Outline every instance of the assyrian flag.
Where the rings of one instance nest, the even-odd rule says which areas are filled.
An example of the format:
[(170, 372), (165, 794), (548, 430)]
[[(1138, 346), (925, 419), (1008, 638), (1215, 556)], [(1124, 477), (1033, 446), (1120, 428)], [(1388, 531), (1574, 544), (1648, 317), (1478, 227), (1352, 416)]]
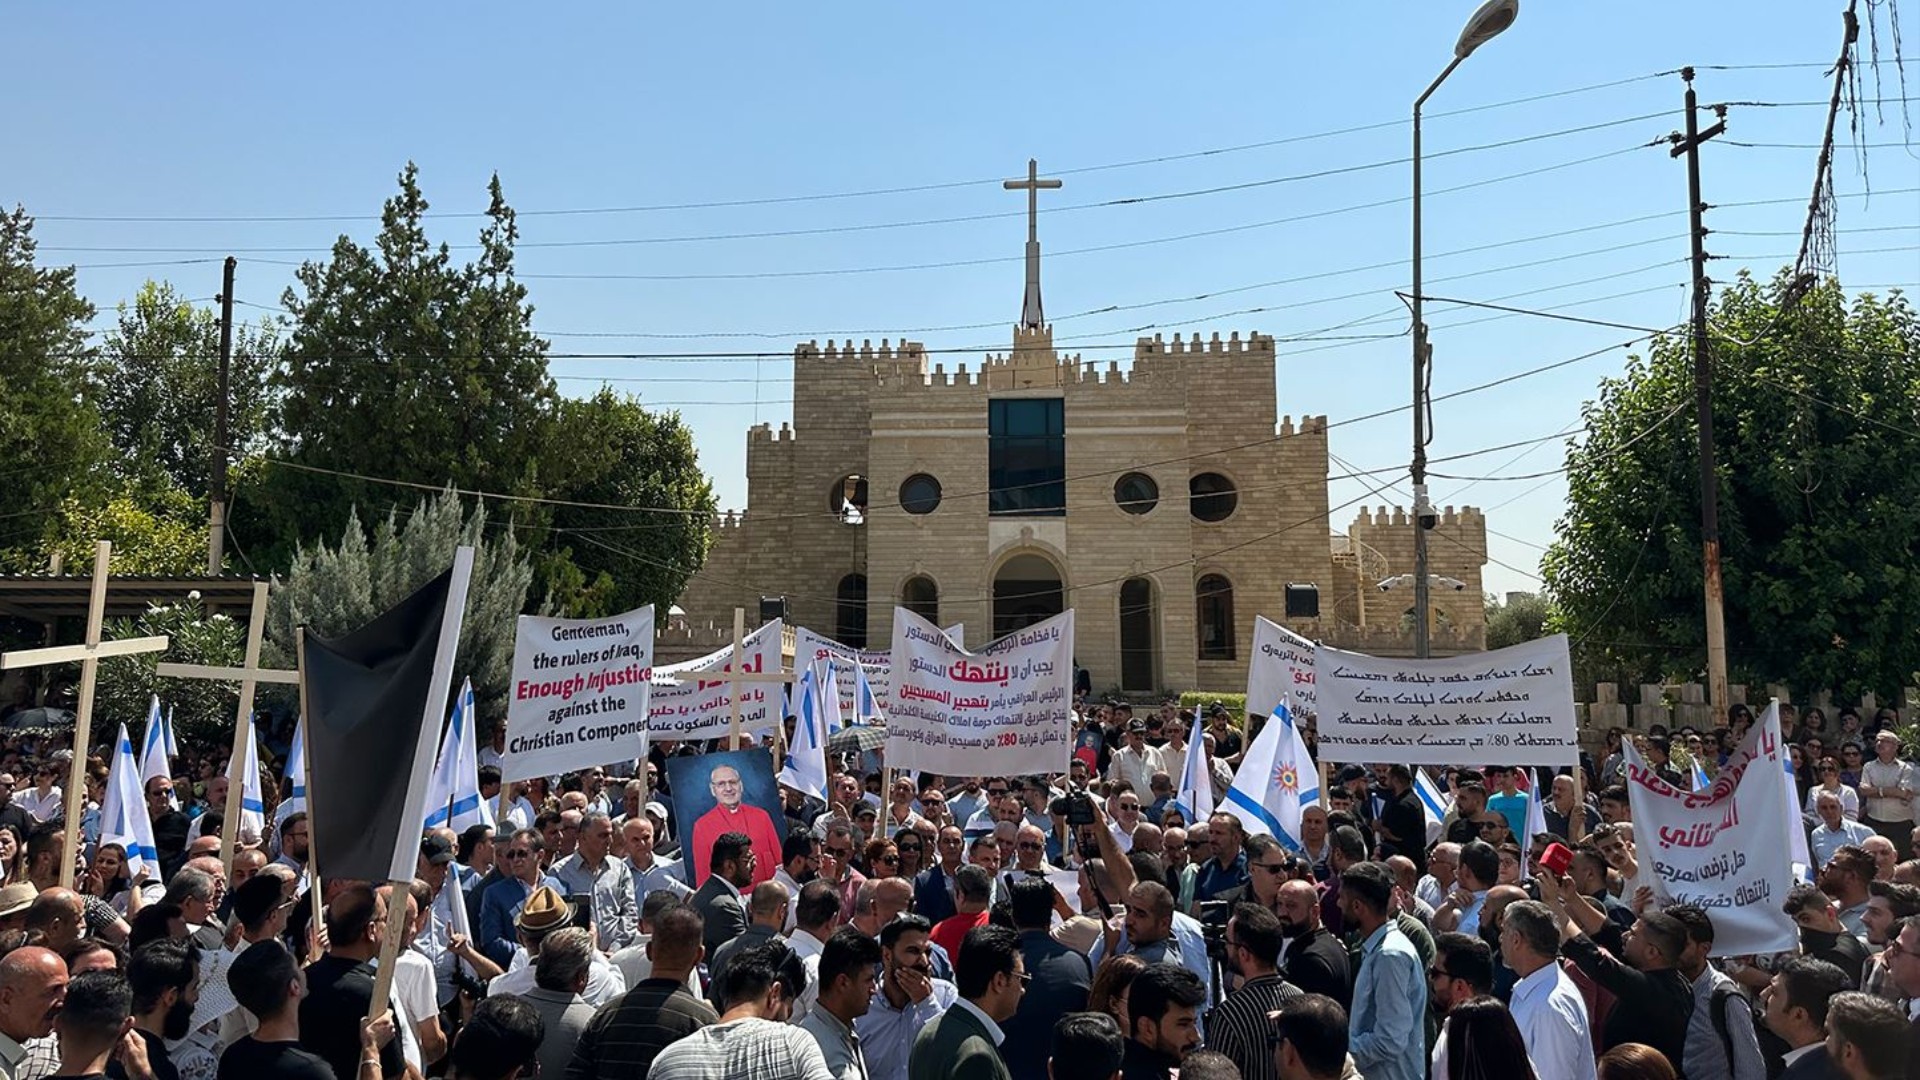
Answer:
[(1414, 769), (1414, 789), (1422, 805), (1425, 822), (1426, 842), (1430, 845), (1438, 840), (1442, 830), (1445, 816), (1451, 805), (1451, 799), (1440, 791), (1438, 784), (1422, 766)]
[(1222, 809), (1239, 819), (1249, 834), (1265, 833), (1273, 836), (1292, 851), (1301, 851), (1299, 820), (1305, 808), (1320, 802), (1317, 772), (1286, 703), (1276, 705), (1268, 722), (1245, 755)]
[(800, 677), (796, 695), (797, 705), (793, 737), (777, 778), (779, 783), (824, 801), (827, 797), (827, 775), (826, 748), (828, 735), (822, 701), (838, 699), (830, 679), (823, 694), (816, 667), (809, 666)]
[(856, 662), (854, 666), (856, 681), (856, 722), (863, 724), (884, 724), (885, 718), (879, 706), (863, 666)]
[[(1696, 792), (1705, 791), (1711, 787), (1712, 783), (1698, 757), (1692, 759), (1691, 772), (1691, 791)], [(1789, 800), (1790, 804), (1795, 800)]]
[[(1798, 794), (1796, 777), (1790, 754), (1781, 753), (1788, 824), (1786, 830), (1789, 839), (1790, 859), (1795, 875), (1802, 880), (1812, 882), (1815, 869), (1809, 847), (1807, 831), (1803, 821), (1794, 808), (1802, 804)], [(1778, 699), (1773, 699), (1759, 721), (1764, 729), (1769, 723), (1778, 731)]]
[[(143, 795), (147, 782), (156, 777), (171, 777), (169, 742), (166, 725), (158, 698), (155, 694), (151, 700), (150, 708), (146, 726), (143, 732), (143, 740), (140, 758), (140, 782)], [(168, 797), (171, 809), (179, 810), (177, 793)]]
[(171, 758), (180, 756), (177, 743), (174, 722), (174, 706), (170, 704), (167, 709), (164, 728), (165, 732), (166, 753)]
[(495, 825), (490, 806), (478, 791), (477, 738), (477, 713), (470, 678), (463, 682), (451, 720), (446, 730), (429, 784), (423, 822), (425, 828), (448, 827), (458, 833), (475, 824)]
[[(1518, 838), (1518, 845), (1523, 853), (1520, 863), (1521, 880), (1530, 879), (1529, 859), (1525, 856), (1531, 849), (1533, 837), (1548, 832), (1544, 815), (1544, 800), (1532, 767), (1519, 767), (1514, 771), (1518, 781), (1517, 785), (1528, 797), (1525, 821), (1525, 835)], [(1575, 808), (1576, 813), (1580, 812), (1579, 808)]]
[(263, 835), (265, 827), (264, 797), (261, 788), (260, 768), (257, 747), (257, 723), (249, 721), (242, 762), (239, 807), (238, 836), (241, 844), (258, 843)]
[(153, 834), (152, 823), (145, 806), (143, 779), (135, 762), (133, 747), (125, 725), (120, 724), (101, 810), (101, 842), (122, 844), (127, 854), (126, 871), (130, 877), (137, 877), (144, 866), (157, 879), (162, 873)]
[(1214, 811), (1213, 789), (1209, 763), (1205, 751), (1201, 720), (1196, 713), (1190, 734), (1185, 763), (1174, 803), (1190, 824), (1205, 823)]
[[(830, 735), (841, 730), (844, 725), (839, 698), (836, 664), (829, 658), (809, 667), (809, 673), (814, 675), (814, 694), (816, 701), (816, 709), (824, 720), (826, 732)], [(861, 671), (857, 660), (853, 665), (855, 672)]]
[(290, 781), (290, 797), (281, 804), (284, 810), (283, 817), (292, 813), (305, 811), (306, 785), (305, 744), (305, 721), (302, 717), (296, 724), (283, 776)]

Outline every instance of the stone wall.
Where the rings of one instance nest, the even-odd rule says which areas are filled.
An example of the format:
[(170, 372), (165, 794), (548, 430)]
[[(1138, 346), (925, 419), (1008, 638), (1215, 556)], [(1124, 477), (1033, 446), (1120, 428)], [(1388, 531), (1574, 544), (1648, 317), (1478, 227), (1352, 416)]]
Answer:
[[(1617, 683), (1598, 683), (1591, 701), (1575, 703), (1583, 746), (1592, 751), (1603, 745), (1605, 733), (1614, 726), (1641, 733), (1657, 725), (1672, 730), (1687, 726), (1703, 731), (1717, 725), (1704, 684), (1644, 684), (1629, 688), (1626, 696)], [(1828, 690), (1813, 691), (1797, 699), (1791, 688), (1781, 684), (1768, 684), (1763, 690), (1736, 684), (1729, 686), (1729, 703), (1749, 705), (1757, 713), (1773, 698), (1802, 710), (1817, 706), (1826, 716), (1831, 729), (1839, 710), (1851, 705), (1868, 721), (1879, 707), (1891, 704), (1899, 713), (1902, 724), (1913, 722), (1915, 709), (1920, 707), (1920, 688), (1906, 687), (1896, 701), (1882, 702), (1869, 692), (1855, 700), (1842, 700)]]

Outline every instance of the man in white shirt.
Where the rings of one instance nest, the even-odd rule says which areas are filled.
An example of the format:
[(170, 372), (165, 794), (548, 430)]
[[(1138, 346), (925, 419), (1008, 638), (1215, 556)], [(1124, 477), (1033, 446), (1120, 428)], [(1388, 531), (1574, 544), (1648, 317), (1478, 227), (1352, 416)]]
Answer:
[(1127, 781), (1135, 792), (1148, 792), (1153, 773), (1167, 771), (1161, 751), (1146, 744), (1146, 724), (1144, 720), (1135, 720), (1128, 724), (1125, 746), (1112, 755), (1108, 777), (1109, 781)]
[(1419, 881), (1415, 891), (1416, 897), (1437, 910), (1445, 901), (1448, 894), (1452, 891), (1456, 880), (1461, 845), (1450, 842), (1443, 842), (1436, 845), (1428, 855), (1427, 872)]
[(1920, 780), (1916, 779), (1913, 765), (1899, 759), (1899, 736), (1891, 731), (1880, 731), (1875, 738), (1876, 759), (1863, 765), (1858, 792), (1863, 800), (1862, 821), (1893, 842), (1900, 861), (1911, 857), (1911, 833), (1914, 823), (1913, 799), (1920, 791)]
[(1798, 955), (1783, 962), (1775, 972), (1771, 982), (1761, 995), (1765, 1024), (1788, 1048), (1781, 1058), (1785, 1067), (1779, 1080), (1821, 1080), (1832, 1075), (1825, 1046), (1827, 1003), (1834, 995), (1848, 990), (1852, 985), (1844, 971), (1833, 963)]
[(693, 890), (682, 877), (679, 862), (655, 855), (656, 827), (646, 814), (628, 820), (622, 825), (622, 834), (627, 854), (626, 858), (633, 880), (633, 893), (637, 903), (644, 905), (647, 895), (657, 890), (666, 890), (678, 896), (690, 896)]
[(782, 933), (791, 933), (795, 927), (795, 912), (804, 879), (810, 881), (819, 871), (820, 842), (810, 831), (796, 830), (787, 835), (782, 844), (782, 864), (772, 879), (787, 889), (789, 902)]
[(12, 805), (19, 807), (28, 813), (36, 823), (44, 823), (62, 815), (62, 792), (55, 782), (59, 772), (51, 762), (45, 762), (38, 767), (34, 775), (35, 786), (23, 792), (16, 793), (12, 799)]
[(1815, 810), (1821, 822), (1810, 833), (1810, 852), (1816, 867), (1824, 867), (1838, 849), (1847, 844), (1860, 845), (1868, 838), (1878, 835), (1868, 825), (1844, 818), (1842, 802), (1833, 792), (1816, 789)]
[(1536, 901), (1517, 901), (1505, 907), (1499, 941), (1503, 962), (1519, 975), (1508, 1004), (1538, 1076), (1583, 1080), (1594, 1080), (1597, 1074), (1587, 1009), (1574, 984), (1557, 963), (1561, 935), (1547, 906)]

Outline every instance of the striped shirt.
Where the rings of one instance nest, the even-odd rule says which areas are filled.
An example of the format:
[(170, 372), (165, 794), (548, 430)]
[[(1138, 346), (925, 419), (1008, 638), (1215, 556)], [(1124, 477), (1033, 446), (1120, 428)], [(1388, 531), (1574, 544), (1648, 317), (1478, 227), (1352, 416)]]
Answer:
[(719, 1021), (713, 1007), (689, 993), (682, 981), (649, 978), (598, 1010), (586, 1028), (567, 1073), (568, 1080), (589, 1080), (601, 1076), (644, 1076), (664, 1049)]
[(1269, 1040), (1270, 1028), (1267, 1015), (1287, 1000), (1301, 996), (1303, 991), (1275, 975), (1263, 975), (1249, 980), (1207, 1013), (1204, 1024), (1207, 1047), (1223, 1054), (1234, 1062), (1244, 1080), (1279, 1080), (1275, 1055)]
[[(649, 1080), (835, 1080), (814, 1037), (802, 1028), (754, 1017), (706, 1027), (659, 1052), (648, 1075)], [(578, 1056), (570, 1072), (578, 1073)]]

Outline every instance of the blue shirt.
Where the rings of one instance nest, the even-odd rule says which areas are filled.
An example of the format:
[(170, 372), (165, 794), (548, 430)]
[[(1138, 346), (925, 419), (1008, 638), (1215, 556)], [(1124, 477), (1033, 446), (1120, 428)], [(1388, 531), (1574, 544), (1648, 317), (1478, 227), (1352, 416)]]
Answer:
[(562, 891), (561, 884), (545, 874), (533, 885), (525, 884), (517, 878), (506, 878), (494, 883), (483, 895), (481, 904), (480, 947), (486, 955), (504, 968), (511, 962), (518, 939), (514, 921), (522, 906), (536, 888), (543, 885)]
[(1200, 868), (1196, 876), (1193, 897), (1196, 903), (1212, 899), (1219, 894), (1247, 883), (1249, 876), (1245, 852), (1238, 852), (1230, 864), (1222, 867), (1216, 859), (1210, 858)]
[(1507, 821), (1512, 834), (1524, 851), (1532, 838), (1527, 836), (1526, 824), (1528, 808), (1528, 795), (1517, 792), (1511, 796), (1503, 793), (1490, 795), (1487, 800), (1488, 809), (1503, 816)]
[(1365, 941), (1353, 991), (1349, 1028), (1349, 1051), (1359, 1072), (1370, 1080), (1424, 1080), (1427, 1069), (1423, 1020), (1427, 1007), (1427, 979), (1417, 951), (1391, 920), (1378, 927)]
[(932, 992), (927, 999), (919, 1003), (908, 1002), (904, 1009), (894, 1009), (881, 988), (875, 987), (868, 1012), (854, 1020), (854, 1031), (859, 1036), (871, 1080), (907, 1080), (910, 1054), (916, 1037), (927, 1024), (953, 1006), (958, 999), (957, 988), (950, 982), (937, 977), (931, 983)]
[[(1212, 991), (1211, 965), (1208, 958), (1205, 937), (1201, 922), (1179, 911), (1173, 913), (1171, 937), (1180, 965), (1200, 975), (1210, 995)], [(1092, 969), (1097, 970), (1104, 956), (1105, 940), (1103, 936), (1097, 938), (1089, 954), (1089, 962)], [(1123, 928), (1115, 955), (1124, 955), (1135, 951)]]

